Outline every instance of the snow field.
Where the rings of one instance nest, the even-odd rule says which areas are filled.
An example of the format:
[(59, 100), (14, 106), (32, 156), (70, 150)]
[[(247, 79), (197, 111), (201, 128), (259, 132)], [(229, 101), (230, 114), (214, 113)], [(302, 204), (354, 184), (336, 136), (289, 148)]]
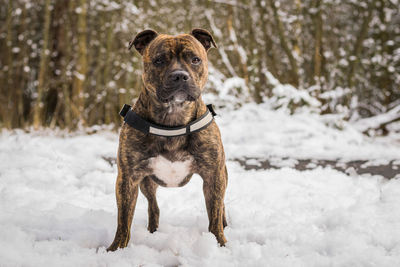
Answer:
[(354, 126), (334, 115), (320, 115), (311, 113), (307, 110), (291, 115), (285, 110), (272, 110), (269, 103), (259, 104), (249, 103), (237, 110), (229, 112), (221, 112), (216, 118), (217, 122), (221, 129), (226, 155), (231, 158), (248, 157), (265, 157), (269, 156), (286, 157), (297, 159), (337, 159), (346, 161), (355, 160), (391, 160), (400, 158), (400, 135), (391, 135), (387, 137), (381, 137), (371, 138), (367, 137), (357, 130)]
[[(298, 171), (289, 167), (270, 170), (246, 171), (236, 162), (228, 160), (229, 181), (225, 199), (228, 223), (225, 233), (228, 242), (226, 247), (219, 247), (213, 235), (207, 231), (208, 221), (202, 190), (202, 180), (196, 174), (188, 185), (181, 188), (159, 188), (157, 195), (160, 209), (160, 227), (155, 234), (147, 232), (147, 200), (139, 193), (132, 230), (132, 238), (127, 248), (110, 254), (105, 251), (115, 235), (117, 216), (114, 189), (117, 169), (102, 157), (116, 157), (118, 134), (105, 130), (94, 134), (69, 134), (45, 131), (40, 132), (4, 131), (0, 133), (0, 266), (292, 266), (400, 266), (400, 179), (387, 180), (377, 176), (354, 174), (350, 176), (329, 168), (318, 168), (308, 171)], [(384, 163), (388, 160), (400, 160), (398, 138), (393, 136), (380, 139), (365, 138), (348, 124), (340, 131), (329, 126), (325, 118), (310, 114), (297, 114), (289, 116), (283, 112), (270, 111), (264, 107), (249, 104), (239, 110), (218, 116), (217, 121), (220, 126), (228, 159), (250, 156), (329, 159), (367, 159)]]

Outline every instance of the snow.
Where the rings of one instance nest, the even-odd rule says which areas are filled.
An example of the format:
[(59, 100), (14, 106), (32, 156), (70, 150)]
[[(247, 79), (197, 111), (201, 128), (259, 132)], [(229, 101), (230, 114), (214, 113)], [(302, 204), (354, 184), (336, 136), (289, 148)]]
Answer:
[(253, 157), (288, 157), (299, 159), (354, 160), (391, 159), (400, 159), (400, 136), (391, 136), (384, 138), (370, 138), (365, 136), (353, 125), (342, 120), (340, 116), (330, 115), (323, 116), (305, 111), (301, 111), (290, 116), (287, 109), (274, 110), (270, 107), (276, 105), (267, 102), (259, 105), (252, 103), (245, 104), (240, 109), (225, 113), (217, 112), (216, 120), (222, 129), (222, 135), (225, 148), (228, 158)]
[(73, 73), (76, 78), (82, 81), (85, 80), (85, 75), (78, 72), (79, 71), (74, 71), (74, 73)]
[(351, 93), (351, 90), (348, 88), (336, 87), (335, 89), (321, 93), (319, 97), (323, 99), (338, 99), (346, 95), (347, 94)]
[[(384, 163), (389, 159), (400, 161), (398, 136), (375, 139), (365, 137), (350, 124), (343, 123), (340, 131), (335, 118), (302, 112), (290, 115), (284, 110), (275, 111), (266, 103), (261, 105), (246, 104), (236, 111), (218, 110), (217, 122), (220, 126), (228, 161), (229, 182), (225, 199), (228, 224), (225, 234), (228, 241), (225, 247), (219, 247), (213, 235), (208, 232), (208, 220), (202, 190), (202, 181), (197, 175), (183, 188), (159, 188), (157, 195), (160, 211), (160, 228), (152, 235), (147, 230), (147, 202), (143, 195), (139, 194), (132, 230), (132, 238), (127, 248), (111, 253), (104, 251), (114, 238), (117, 212), (114, 191), (117, 169), (103, 158), (116, 157), (118, 134), (100, 127), (91, 128), (96, 133), (52, 131), (1, 131), (0, 139), (0, 266), (388, 266), (400, 266), (400, 179), (387, 180), (381, 176), (359, 175), (354, 172), (348, 175), (329, 168), (318, 167), (312, 170), (300, 171), (293, 169), (293, 162), (302, 157), (321, 159), (369, 159), (370, 165)], [(231, 159), (245, 157), (288, 158), (280, 162), (281, 169), (257, 170), (247, 171)], [(249, 159), (247, 163), (258, 163)]]
[(270, 99), (271, 103), (275, 103), (275, 107), (287, 107), (291, 101), (292, 102), (298, 104), (302, 101), (306, 103), (312, 107), (318, 107), (322, 104), (318, 100), (314, 98), (309, 95), (308, 91), (299, 88), (297, 89), (289, 84), (281, 84), (270, 72), (266, 71), (265, 75), (268, 81), (273, 87), (273, 94), (274, 96)]
[(378, 126), (387, 122), (389, 122), (398, 118), (400, 118), (400, 106), (397, 106), (392, 109), (386, 112), (372, 117), (361, 119), (355, 122), (354, 124), (357, 129), (362, 132), (367, 130), (371, 128), (377, 128)]
[(234, 102), (236, 97), (235, 98), (235, 93), (237, 96), (238, 92), (238, 88), (243, 90), (243, 92), (239, 92), (244, 96), (241, 98), (248, 98), (249, 96), (249, 91), (247, 87), (244, 79), (239, 77), (233, 77), (231, 78), (225, 79), (224, 83), (223, 83), (219, 92), (219, 97), (220, 97), (231, 102)]

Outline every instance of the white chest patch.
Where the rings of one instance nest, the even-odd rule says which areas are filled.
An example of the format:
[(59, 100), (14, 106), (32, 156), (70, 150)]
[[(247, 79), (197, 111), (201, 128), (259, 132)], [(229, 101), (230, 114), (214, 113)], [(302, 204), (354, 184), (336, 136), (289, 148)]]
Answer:
[(177, 187), (190, 173), (193, 158), (188, 159), (184, 161), (178, 161), (172, 162), (160, 155), (150, 159), (150, 167), (153, 171), (153, 173), (157, 178), (165, 183), (169, 187)]

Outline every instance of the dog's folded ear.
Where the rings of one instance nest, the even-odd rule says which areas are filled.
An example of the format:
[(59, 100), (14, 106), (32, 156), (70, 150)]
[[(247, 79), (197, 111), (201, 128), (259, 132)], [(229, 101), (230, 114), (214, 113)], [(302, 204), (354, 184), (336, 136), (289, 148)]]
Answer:
[(135, 48), (142, 56), (145, 49), (153, 39), (157, 37), (158, 33), (156, 31), (149, 29), (147, 30), (145, 30), (137, 34), (136, 36), (133, 40), (129, 42), (129, 46), (128, 49), (130, 50), (132, 46), (135, 46)]
[(206, 30), (198, 28), (192, 30), (191, 35), (195, 37), (204, 47), (207, 52), (210, 47), (211, 49), (211, 45), (213, 45), (216, 49), (217, 47), (217, 46), (211, 34)]

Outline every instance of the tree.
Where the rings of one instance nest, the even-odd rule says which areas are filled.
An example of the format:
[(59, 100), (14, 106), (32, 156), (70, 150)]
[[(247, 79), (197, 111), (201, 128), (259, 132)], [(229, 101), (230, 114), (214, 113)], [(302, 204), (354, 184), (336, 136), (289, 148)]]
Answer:
[(76, 63), (76, 69), (74, 70), (73, 89), (72, 100), (71, 105), (72, 113), (75, 123), (85, 125), (84, 102), (84, 92), (88, 65), (87, 62), (87, 25), (86, 21), (87, 9), (87, 0), (79, 0), (79, 6), (75, 9), (78, 14), (77, 22), (78, 40), (78, 47)]
[(36, 129), (43, 124), (43, 109), (44, 105), (43, 100), (43, 96), (46, 89), (46, 85), (47, 65), (49, 51), (48, 49), (49, 37), (50, 19), (51, 11), (50, 0), (45, 0), (45, 8), (44, 6), (45, 14), (45, 18), (43, 32), (43, 43), (41, 53), (38, 82), (37, 93), (36, 101), (34, 106), (33, 123), (34, 128)]

